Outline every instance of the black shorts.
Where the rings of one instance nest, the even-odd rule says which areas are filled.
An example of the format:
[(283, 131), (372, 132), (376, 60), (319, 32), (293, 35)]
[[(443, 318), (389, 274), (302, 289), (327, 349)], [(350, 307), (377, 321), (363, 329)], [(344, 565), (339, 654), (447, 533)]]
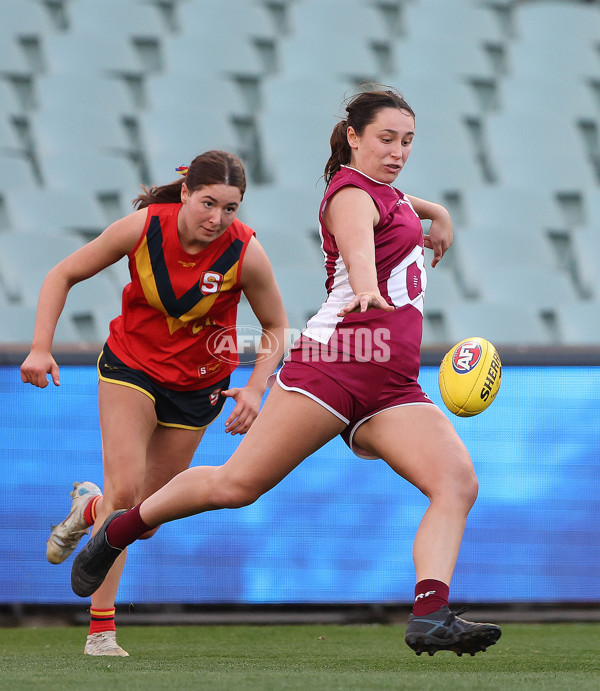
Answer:
[(140, 370), (132, 369), (115, 356), (105, 344), (98, 360), (98, 374), (100, 380), (133, 388), (145, 394), (154, 402), (158, 424), (165, 426), (196, 430), (203, 429), (213, 422), (220, 413), (226, 400), (220, 393), (229, 387), (230, 375), (203, 390), (177, 391), (164, 387), (153, 380)]

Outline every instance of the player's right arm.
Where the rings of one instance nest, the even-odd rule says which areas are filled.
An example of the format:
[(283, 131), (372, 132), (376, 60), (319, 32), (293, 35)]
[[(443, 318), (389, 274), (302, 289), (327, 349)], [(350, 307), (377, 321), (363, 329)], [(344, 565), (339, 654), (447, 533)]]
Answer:
[(133, 250), (143, 231), (147, 215), (147, 209), (142, 209), (114, 222), (96, 238), (67, 257), (49, 271), (42, 285), (38, 301), (31, 351), (21, 366), (21, 381), (43, 388), (49, 383), (46, 375), (50, 374), (55, 385), (59, 385), (59, 368), (51, 353), (55, 329), (65, 304), (69, 290), (77, 283), (91, 277), (128, 254)]
[(354, 292), (354, 297), (337, 314), (342, 317), (354, 311), (364, 312), (374, 308), (393, 312), (393, 307), (386, 302), (379, 291), (375, 261), (374, 227), (379, 221), (379, 213), (371, 197), (363, 190), (357, 187), (348, 186), (337, 191), (328, 201), (324, 214), (327, 228), (334, 238), (348, 272), (350, 285)]

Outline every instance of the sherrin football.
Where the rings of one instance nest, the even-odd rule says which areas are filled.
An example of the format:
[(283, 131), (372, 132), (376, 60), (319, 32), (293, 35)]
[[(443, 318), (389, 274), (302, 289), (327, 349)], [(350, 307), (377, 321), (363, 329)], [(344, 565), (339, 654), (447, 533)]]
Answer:
[(449, 411), (460, 417), (470, 417), (483, 412), (495, 399), (501, 383), (501, 360), (494, 346), (484, 338), (472, 337), (459, 342), (444, 356), (439, 369), (439, 385), (442, 399)]

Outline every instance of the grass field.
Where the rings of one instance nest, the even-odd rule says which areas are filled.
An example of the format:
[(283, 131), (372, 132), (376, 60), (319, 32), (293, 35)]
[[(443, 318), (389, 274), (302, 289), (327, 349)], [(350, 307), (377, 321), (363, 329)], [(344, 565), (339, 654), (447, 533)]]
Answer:
[(504, 625), (501, 640), (486, 652), (461, 658), (446, 652), (418, 657), (403, 643), (404, 627), (383, 625), (363, 626), (306, 625), (302, 626), (207, 626), (121, 627), (118, 642), (131, 653), (129, 658), (90, 658), (81, 654), (87, 630), (81, 627), (0, 629), (0, 689), (91, 689), (95, 690), (210, 689), (216, 691), (244, 691), (297, 690), (310, 691), (411, 689), (415, 691), (553, 689), (572, 690), (600, 688), (600, 624), (570, 624)]

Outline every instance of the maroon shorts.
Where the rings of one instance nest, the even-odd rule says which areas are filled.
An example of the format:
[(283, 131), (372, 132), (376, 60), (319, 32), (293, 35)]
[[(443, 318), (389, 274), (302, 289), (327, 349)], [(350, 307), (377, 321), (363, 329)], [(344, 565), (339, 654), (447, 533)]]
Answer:
[(283, 366), (277, 375), (277, 381), (283, 389), (299, 392), (313, 399), (334, 414), (347, 425), (341, 436), (355, 454), (361, 458), (372, 459), (377, 457), (356, 445), (353, 440), (356, 431), (360, 425), (378, 413), (391, 408), (408, 405), (433, 403), (422, 390), (418, 382), (372, 362), (361, 362), (354, 359), (342, 362), (302, 361), (302, 349), (292, 349)]

